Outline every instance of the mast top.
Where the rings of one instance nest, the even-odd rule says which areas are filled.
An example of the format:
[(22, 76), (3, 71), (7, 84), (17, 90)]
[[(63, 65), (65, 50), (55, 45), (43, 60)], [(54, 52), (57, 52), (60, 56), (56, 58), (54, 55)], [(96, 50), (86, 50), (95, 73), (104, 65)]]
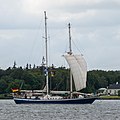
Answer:
[(46, 11), (44, 11), (45, 19), (47, 19)]
[(68, 54), (70, 54), (71, 56), (72, 52), (71, 41), (71, 26), (69, 22), (68, 26), (69, 30), (69, 50)]

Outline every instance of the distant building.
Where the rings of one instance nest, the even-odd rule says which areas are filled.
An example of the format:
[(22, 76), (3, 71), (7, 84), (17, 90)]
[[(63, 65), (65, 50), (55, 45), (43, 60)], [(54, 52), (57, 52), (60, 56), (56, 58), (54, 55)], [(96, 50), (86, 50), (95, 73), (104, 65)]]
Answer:
[(118, 95), (118, 91), (120, 91), (120, 84), (118, 84), (118, 82), (115, 84), (110, 84), (107, 89), (107, 93), (110, 95)]

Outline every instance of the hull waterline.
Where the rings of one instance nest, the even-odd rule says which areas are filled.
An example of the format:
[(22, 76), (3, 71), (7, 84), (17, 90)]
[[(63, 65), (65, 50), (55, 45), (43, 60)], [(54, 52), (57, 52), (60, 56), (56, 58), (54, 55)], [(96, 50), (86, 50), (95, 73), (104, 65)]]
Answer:
[(36, 99), (28, 99), (14, 98), (15, 103), (18, 104), (91, 104), (97, 99), (95, 98), (85, 98), (83, 99), (84, 98), (70, 99), (66, 99), (52, 100), (48, 99), (44, 100)]

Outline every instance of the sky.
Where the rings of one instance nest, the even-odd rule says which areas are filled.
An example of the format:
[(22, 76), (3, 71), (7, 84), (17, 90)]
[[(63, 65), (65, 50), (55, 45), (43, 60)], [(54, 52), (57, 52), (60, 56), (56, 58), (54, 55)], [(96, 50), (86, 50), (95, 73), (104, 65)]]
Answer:
[(69, 46), (68, 44), (69, 40), (68, 33), (68, 23), (71, 23), (71, 28), (72, 48), (73, 52), (79, 54), (83, 54), (85, 59), (87, 63), (88, 70), (97, 70), (95, 69), (104, 70), (120, 70), (120, 0), (0, 0), (0, 68), (5, 69), (13, 66), (14, 61), (16, 61), (17, 66), (26, 66), (27, 63), (32, 65), (36, 64), (37, 65), (41, 65), (43, 56), (45, 56), (45, 51), (44, 28), (44, 11), (48, 12), (47, 13), (48, 37), (49, 65), (54, 64), (56, 67), (67, 66), (67, 64), (62, 56), (65, 52), (69, 50)]

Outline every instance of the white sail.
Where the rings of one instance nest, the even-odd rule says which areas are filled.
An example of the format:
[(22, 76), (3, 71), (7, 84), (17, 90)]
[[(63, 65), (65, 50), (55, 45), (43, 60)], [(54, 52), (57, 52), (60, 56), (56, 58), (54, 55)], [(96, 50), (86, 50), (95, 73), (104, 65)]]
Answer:
[(86, 80), (87, 70), (87, 66), (85, 61), (83, 57), (81, 56), (83, 55), (75, 55), (71, 54), (68, 54), (64, 55), (64, 56), (68, 63), (70, 67), (73, 77), (76, 90), (77, 91), (78, 91), (86, 87)]
[(84, 89), (86, 87), (87, 75), (87, 64), (84, 58), (83, 59), (83, 55), (75, 55), (75, 57), (78, 63), (81, 68), (82, 76), (82, 80), (84, 81), (83, 83)]

